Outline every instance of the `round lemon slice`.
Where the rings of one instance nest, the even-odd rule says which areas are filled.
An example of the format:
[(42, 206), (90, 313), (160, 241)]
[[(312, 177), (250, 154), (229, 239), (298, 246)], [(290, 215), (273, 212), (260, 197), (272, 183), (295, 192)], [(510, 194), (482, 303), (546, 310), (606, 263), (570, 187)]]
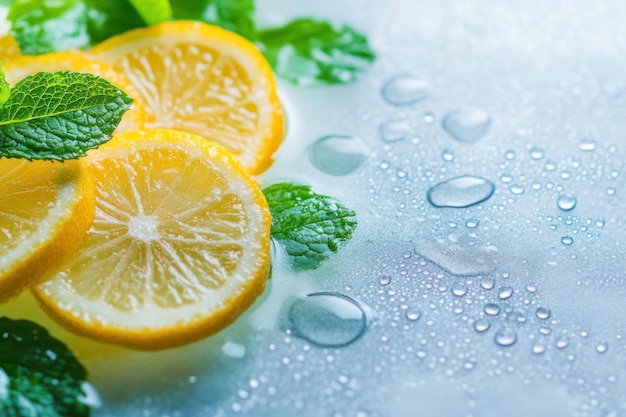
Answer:
[(165, 129), (120, 134), (99, 149), (90, 152), (86, 159), (96, 185), (96, 213), (93, 225), (79, 250), (54, 277), (32, 290), (46, 312), (71, 330), (98, 340), (145, 350), (169, 348), (205, 337), (225, 327), (244, 311), (263, 290), (270, 266), (270, 236), (271, 216), (265, 199), (256, 182), (227, 150), (193, 134)]
[(91, 52), (100, 59), (112, 65), (127, 75), (147, 103), (146, 128), (171, 128), (191, 132), (223, 145), (237, 157), (251, 174), (257, 174), (268, 168), (272, 162), (273, 155), (282, 141), (284, 128), (283, 112), (276, 91), (276, 83), (270, 66), (254, 44), (240, 36), (215, 26), (193, 21), (173, 21), (133, 30), (109, 39), (95, 46)]
[(62, 163), (47, 161), (34, 161), (0, 158), (0, 186), (3, 195), (0, 201), (0, 301), (5, 301), (15, 296), (50, 273), (77, 248), (91, 225), (94, 215), (94, 185), (83, 163), (74, 160)]

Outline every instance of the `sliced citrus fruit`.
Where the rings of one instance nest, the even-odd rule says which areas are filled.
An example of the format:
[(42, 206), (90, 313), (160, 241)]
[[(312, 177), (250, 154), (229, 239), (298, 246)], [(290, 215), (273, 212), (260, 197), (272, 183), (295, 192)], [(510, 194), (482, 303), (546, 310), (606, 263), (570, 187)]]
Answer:
[(14, 37), (10, 34), (6, 34), (0, 37), (0, 61), (5, 63), (14, 58), (21, 56), (21, 51)]
[(69, 329), (102, 341), (145, 350), (168, 348), (202, 338), (223, 328), (244, 311), (263, 290), (269, 269), (269, 243), (271, 218), (267, 204), (256, 182), (226, 149), (190, 133), (164, 129), (120, 134), (99, 149), (90, 152), (86, 158), (96, 185), (96, 213), (94, 223), (81, 247), (67, 264), (51, 279), (32, 290), (46, 312)]
[(132, 97), (134, 101), (129, 109), (124, 115), (116, 130), (117, 133), (142, 129), (144, 125), (145, 113), (145, 106), (141, 96), (126, 76), (109, 65), (85, 54), (77, 52), (54, 52), (35, 56), (23, 56), (15, 58), (3, 65), (6, 79), (12, 86), (27, 76), (42, 72), (52, 72), (66, 70), (78, 72), (86, 72), (106, 79)]
[(147, 28), (135, 29), (112, 38), (94, 47), (92, 53), (124, 72), (135, 85), (147, 103), (146, 128), (171, 128), (191, 132), (221, 144), (235, 154), (251, 174), (258, 174), (269, 167), (274, 153), (282, 140), (284, 126), (283, 113), (276, 91), (276, 86), (272, 70), (263, 56), (251, 42), (233, 33), (220, 28), (199, 22), (177, 21), (163, 23)]
[(51, 272), (78, 247), (90, 226), (94, 216), (94, 192), (93, 183), (83, 163), (76, 161), (67, 161), (62, 163), (47, 161), (31, 161), (1, 158), (0, 163), (0, 187), (2, 191), (0, 202), (0, 301), (5, 301), (17, 295), (26, 288)]

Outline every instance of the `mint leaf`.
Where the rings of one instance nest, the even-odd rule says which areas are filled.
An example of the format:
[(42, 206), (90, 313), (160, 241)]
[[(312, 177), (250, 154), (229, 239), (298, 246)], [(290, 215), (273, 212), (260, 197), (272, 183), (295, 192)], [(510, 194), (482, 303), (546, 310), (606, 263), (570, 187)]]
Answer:
[(0, 408), (3, 416), (56, 417), (63, 417), (67, 416), (82, 417), (89, 415), (89, 408), (80, 400), (85, 396), (80, 386), (86, 382), (86, 371), (64, 344), (50, 336), (46, 330), (37, 324), (24, 320), (12, 320), (2, 316), (0, 320)]
[(298, 269), (315, 269), (333, 253), (337, 251), (341, 243), (350, 239), (356, 227), (357, 223), (355, 212), (330, 197), (314, 193), (310, 186), (287, 183), (278, 183), (268, 187), (263, 190), (273, 217), (271, 231), (271, 235), (285, 246), (288, 254), (292, 256), (294, 265)]
[(265, 55), (277, 74), (297, 84), (306, 85), (319, 83), (332, 84), (340, 84), (355, 81), (359, 73), (365, 70), (374, 59), (375, 55), (368, 44), (366, 37), (360, 34), (350, 27), (345, 25), (335, 29), (329, 22), (305, 18), (295, 20), (282, 27), (264, 30), (258, 33), (258, 40)]
[(10, 97), (10, 87), (5, 78), (5, 74), (3, 70), (0, 61), (0, 107), (2, 107)]
[(40, 73), (28, 77), (17, 83), (11, 91), (11, 97), (0, 110), (0, 157), (61, 160), (76, 158), (84, 155), (87, 150), (97, 147), (108, 140), (132, 102), (130, 97), (106, 80), (89, 74), (63, 71), (54, 73)]
[(130, 2), (142, 18), (145, 23), (149, 25), (152, 25), (172, 19), (172, 8), (168, 0), (130, 0)]
[(107, 38), (133, 28), (139, 27), (144, 25), (143, 21), (128, 0), (105, 1), (99, 0), (14, 0), (7, 17), (12, 24), (11, 31), (23, 53), (33, 55), (76, 48), (86, 48)]
[(88, 43), (88, 35), (86, 29), (86, 3), (81, 0), (14, 0), (7, 17), (12, 24), (11, 30), (23, 54), (40, 54), (51, 51), (75, 48), (80, 48)]
[(254, 20), (254, 0), (178, 0), (172, 2), (174, 19), (188, 19), (199, 20), (219, 26), (236, 33), (250, 40), (256, 40), (256, 28)]

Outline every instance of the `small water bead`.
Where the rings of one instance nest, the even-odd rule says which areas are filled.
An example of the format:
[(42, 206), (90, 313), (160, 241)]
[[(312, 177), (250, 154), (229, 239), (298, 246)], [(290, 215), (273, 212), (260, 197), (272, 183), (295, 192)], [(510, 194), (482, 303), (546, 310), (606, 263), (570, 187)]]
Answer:
[(490, 198), (494, 194), (495, 186), (489, 181), (480, 177), (466, 175), (447, 180), (437, 184), (430, 188), (427, 193), (427, 199), (433, 206), (441, 208), (445, 207), (456, 208), (463, 208), (478, 204)]
[(449, 162), (454, 161), (455, 157), (454, 152), (446, 149), (446, 150), (443, 151), (441, 156), (443, 160)]
[(425, 123), (430, 124), (434, 122), (435, 120), (435, 116), (433, 113), (429, 112), (427, 112), (426, 114), (425, 112), (423, 119)]
[(349, 174), (357, 170), (362, 164), (366, 158), (364, 145), (358, 140), (350, 136), (330, 135), (321, 138), (314, 142), (309, 149), (308, 154), (309, 160), (315, 168), (324, 173), (335, 176), (341, 176)]
[(389, 275), (382, 275), (378, 277), (378, 283), (381, 285), (385, 286), (391, 283), (392, 277)]
[(531, 159), (536, 160), (541, 160), (544, 156), (544, 152), (541, 148), (532, 147), (529, 152)]
[(533, 283), (528, 283), (526, 286), (526, 290), (530, 293), (536, 293), (537, 291), (537, 284)]
[(420, 319), (421, 315), (421, 311), (417, 310), (413, 310), (415, 311), (407, 311), (405, 315), (408, 320), (411, 321), (416, 321)]
[(431, 88), (430, 84), (426, 80), (410, 75), (400, 75), (394, 77), (386, 83), (382, 90), (382, 97), (389, 103), (395, 105), (409, 105), (424, 100), (429, 96)]
[(562, 171), (559, 175), (560, 178), (565, 180), (570, 179), (572, 175), (570, 171), (564, 170), (566, 171)]
[(500, 306), (494, 303), (489, 303), (485, 305), (483, 310), (487, 315), (492, 316), (497, 316), (500, 312), (501, 311)]
[(509, 286), (504, 286), (500, 288), (498, 292), (498, 298), (502, 300), (505, 300), (509, 298), (513, 295), (513, 288)]
[(451, 286), (451, 291), (455, 296), (460, 297), (465, 296), (468, 290), (466, 285), (462, 283), (456, 282)]
[(495, 286), (495, 279), (492, 277), (482, 277), (480, 280), (480, 285), (483, 289), (488, 290), (492, 290)]
[(515, 151), (511, 150), (507, 150), (504, 155), (506, 160), (514, 160), (516, 156), (516, 155)]
[(590, 152), (595, 150), (597, 145), (595, 141), (587, 138), (582, 140), (579, 144), (579, 150), (586, 152)]
[(465, 223), (466, 227), (471, 229), (475, 228), (479, 225), (480, 221), (476, 219), (468, 219)]
[(513, 329), (509, 328), (502, 328), (495, 333), (494, 339), (497, 344), (503, 347), (513, 346), (517, 341), (517, 333)]
[(473, 327), (476, 332), (481, 333), (485, 332), (489, 329), (491, 325), (490, 322), (486, 319), (479, 319), (474, 322)]
[(491, 121), (489, 116), (484, 110), (477, 108), (465, 108), (449, 112), (444, 118), (442, 122), (442, 127), (455, 139), (460, 142), (472, 144), (481, 139), (487, 133)]
[(564, 245), (569, 246), (573, 244), (574, 240), (571, 236), (563, 236), (561, 239), (561, 243)]
[(569, 339), (563, 335), (556, 340), (555, 344), (558, 349), (563, 349), (569, 346)]
[(294, 301), (289, 310), (289, 318), (294, 328), (294, 334), (320, 346), (338, 347), (350, 344), (361, 336), (365, 330), (366, 322), (365, 314), (357, 302), (350, 298), (340, 294), (323, 292), (310, 294), (305, 298), (301, 298)]
[(598, 353), (602, 353), (602, 354), (607, 352), (609, 348), (609, 346), (608, 342), (604, 341), (602, 341), (596, 345), (596, 350)]
[(404, 140), (411, 135), (411, 128), (408, 122), (400, 120), (393, 120), (382, 124), (380, 127), (380, 133), (382, 141), (389, 143), (398, 142)]
[(532, 352), (535, 354), (539, 355), (545, 353), (546, 349), (547, 349), (546, 345), (538, 343), (537, 343), (532, 346)]
[(606, 194), (610, 196), (612, 196), (616, 194), (616, 189), (612, 187), (610, 187), (606, 189)]
[(543, 307), (538, 307), (535, 312), (536, 317), (541, 320), (546, 320), (550, 318), (551, 316), (551, 310), (547, 308)]
[(567, 194), (565, 195), (560, 195), (557, 199), (556, 203), (558, 208), (564, 211), (569, 211), (573, 210), (576, 206), (577, 204), (577, 200), (574, 196)]
[(512, 194), (519, 195), (524, 194), (525, 190), (525, 187), (517, 184), (516, 184), (509, 186), (509, 190), (510, 190)]

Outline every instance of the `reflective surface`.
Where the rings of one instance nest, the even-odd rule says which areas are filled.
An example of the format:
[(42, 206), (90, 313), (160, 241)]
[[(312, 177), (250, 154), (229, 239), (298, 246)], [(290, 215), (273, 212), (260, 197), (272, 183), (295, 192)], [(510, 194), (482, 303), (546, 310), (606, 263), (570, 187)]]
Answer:
[[(281, 82), (281, 94), (289, 119), (288, 134), (273, 167), (259, 179), (265, 185), (282, 179), (312, 184), (316, 191), (334, 196), (357, 211), (360, 223), (353, 241), (316, 271), (295, 273), (288, 268), (284, 254), (277, 246), (269, 287), (253, 308), (225, 331), (199, 343), (166, 352), (138, 353), (68, 338), (86, 365), (103, 404), (93, 416), (286, 416), (363, 417), (548, 415), (553, 416), (626, 416), (626, 226), (623, 215), (626, 210), (626, 5), (618, 1), (373, 1), (354, 0), (306, 2), (268, 0), (257, 3), (260, 20), (278, 24), (297, 16), (317, 16), (351, 24), (367, 34), (379, 57), (372, 68), (353, 85), (304, 89)], [(320, 324), (305, 317), (294, 329), (293, 303), (313, 293), (335, 293), (355, 301), (349, 332), (361, 310), (365, 316), (365, 330), (338, 347), (316, 342)], [(462, 204), (436, 204), (427, 191), (457, 177), (480, 178), (494, 188), (467, 196), (458, 188), (443, 194), (444, 202), (462, 200)], [(325, 322), (330, 327), (342, 322), (335, 316)]]

